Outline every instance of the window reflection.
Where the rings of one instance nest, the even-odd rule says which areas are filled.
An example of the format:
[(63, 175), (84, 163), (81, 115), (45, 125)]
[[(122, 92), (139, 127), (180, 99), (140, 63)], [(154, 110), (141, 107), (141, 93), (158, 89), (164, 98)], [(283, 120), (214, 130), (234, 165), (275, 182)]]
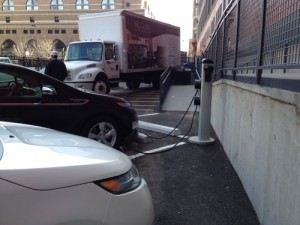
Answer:
[(114, 0), (102, 0), (102, 9), (115, 9), (115, 4)]
[(63, 10), (63, 1), (61, 0), (51, 0), (51, 2), (50, 9), (53, 10)]
[(5, 0), (3, 3), (2, 7), (3, 11), (14, 11), (14, 2), (11, 0)]
[(76, 8), (77, 10), (84, 9), (89, 9), (89, 4), (88, 0), (77, 0), (76, 3)]
[(26, 5), (26, 10), (29, 11), (34, 10), (38, 10), (39, 8), (37, 0), (27, 0)]

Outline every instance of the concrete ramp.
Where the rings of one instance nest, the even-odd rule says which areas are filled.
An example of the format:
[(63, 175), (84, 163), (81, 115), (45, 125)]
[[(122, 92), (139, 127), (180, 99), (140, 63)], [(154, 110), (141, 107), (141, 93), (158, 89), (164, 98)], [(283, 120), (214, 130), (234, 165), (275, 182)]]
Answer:
[[(186, 111), (191, 101), (193, 101), (193, 96), (195, 95), (196, 91), (194, 85), (171, 85), (166, 97), (166, 98), (162, 106), (162, 110), (165, 111)], [(191, 106), (188, 111), (194, 111), (195, 109), (194, 103), (192, 102)], [(200, 93), (196, 94), (199, 95), (199, 94)]]

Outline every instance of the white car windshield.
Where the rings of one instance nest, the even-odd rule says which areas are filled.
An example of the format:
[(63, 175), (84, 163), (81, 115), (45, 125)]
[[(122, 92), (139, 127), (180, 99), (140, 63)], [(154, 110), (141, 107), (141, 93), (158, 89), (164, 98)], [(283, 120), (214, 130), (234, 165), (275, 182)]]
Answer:
[(10, 59), (7, 57), (0, 57), (0, 62), (11, 63)]

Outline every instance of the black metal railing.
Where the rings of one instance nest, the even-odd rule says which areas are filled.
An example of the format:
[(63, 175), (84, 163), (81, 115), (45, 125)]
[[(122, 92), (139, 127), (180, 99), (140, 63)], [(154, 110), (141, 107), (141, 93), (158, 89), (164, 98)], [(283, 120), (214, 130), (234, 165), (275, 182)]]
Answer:
[(268, 87), (273, 87), (298, 92), (300, 92), (300, 5), (297, 0), (255, 0), (251, 1), (247, 0), (239, 0), (230, 5), (224, 12), (213, 34), (207, 48), (202, 57), (208, 58), (214, 61), (215, 65), (214, 78), (216, 80), (224, 78), (242, 82), (246, 82), (260, 85)]
[[(50, 60), (46, 58), (42, 58), (36, 57), (38, 58), (30, 57), (25, 57), (9, 56), (10, 60), (15, 64), (22, 65), (22, 66), (35, 68), (37, 70), (39, 70), (46, 66), (49, 61)], [(8, 56), (4, 55), (2, 55), (6, 57)]]
[(171, 77), (172, 71), (171, 67), (169, 67), (161, 74), (160, 79), (160, 98), (159, 109), (161, 110), (165, 99), (169, 89), (171, 85)]

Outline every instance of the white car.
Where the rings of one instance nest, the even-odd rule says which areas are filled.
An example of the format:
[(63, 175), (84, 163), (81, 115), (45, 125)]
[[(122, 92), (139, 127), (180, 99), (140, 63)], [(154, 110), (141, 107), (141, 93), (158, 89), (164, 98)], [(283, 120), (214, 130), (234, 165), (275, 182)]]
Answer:
[(153, 223), (154, 217), (152, 199), (146, 183), (139, 175), (137, 170), (126, 155), (112, 148), (93, 140), (37, 126), (6, 122), (0, 122), (0, 224), (7, 225), (149, 225)]
[(11, 63), (11, 61), (9, 57), (0, 57), (0, 62)]

